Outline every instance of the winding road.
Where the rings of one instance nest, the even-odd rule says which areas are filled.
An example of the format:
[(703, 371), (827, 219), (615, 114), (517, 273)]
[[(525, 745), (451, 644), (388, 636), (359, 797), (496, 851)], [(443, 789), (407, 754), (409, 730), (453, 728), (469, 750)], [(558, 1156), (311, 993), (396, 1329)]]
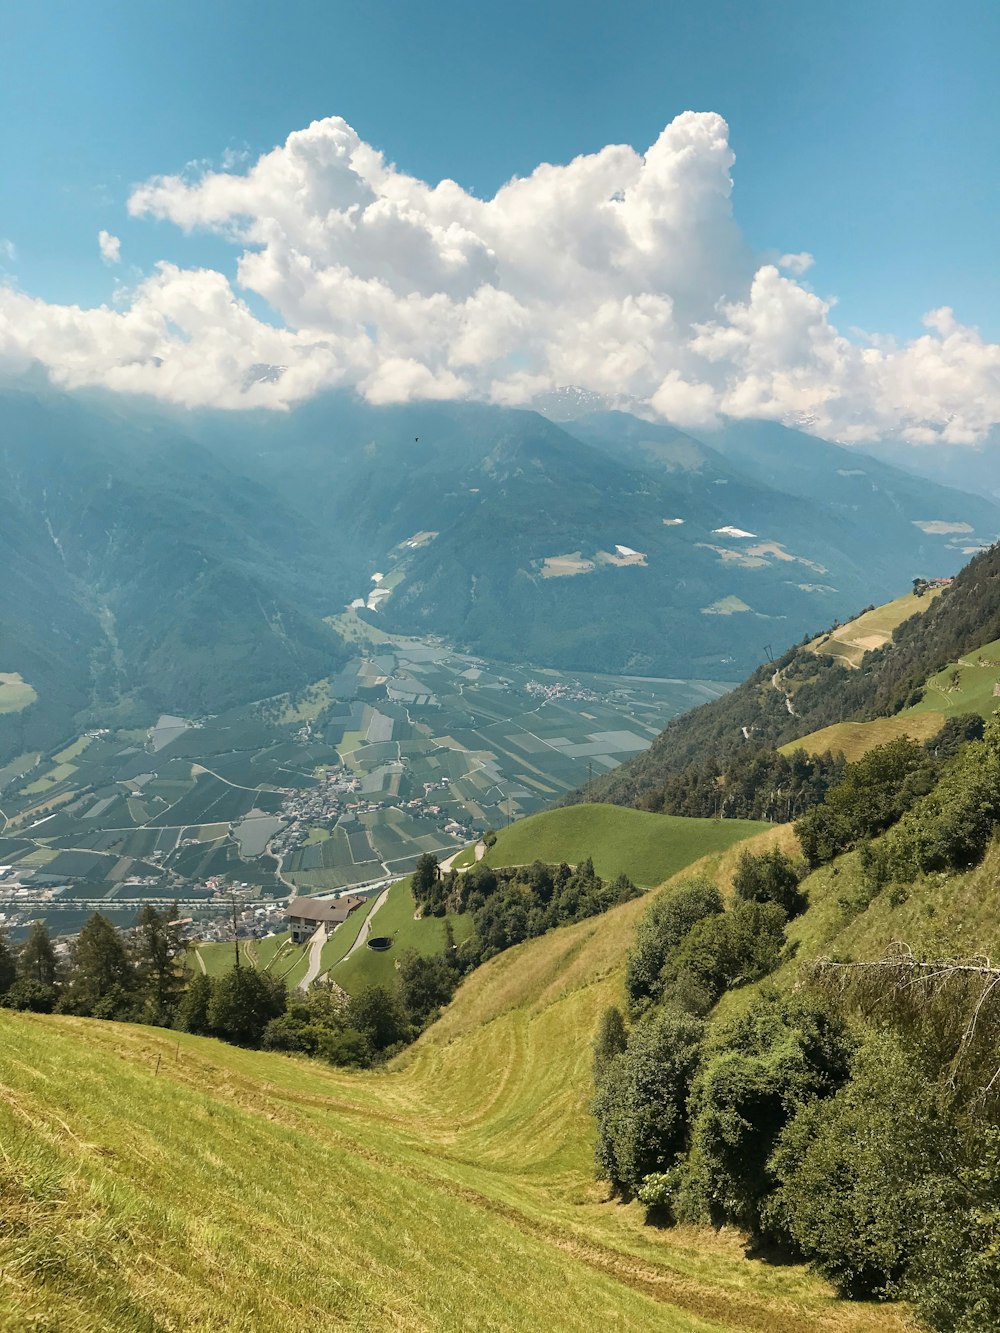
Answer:
[[(440, 863), (439, 868), (442, 873), (447, 874), (452, 869), (455, 859), (467, 849), (462, 848), (457, 851)], [(485, 855), (486, 849), (485, 843), (481, 840), (475, 844), (474, 857), (475, 862), (481, 861)], [(458, 873), (463, 873), (472, 867), (458, 867)]]

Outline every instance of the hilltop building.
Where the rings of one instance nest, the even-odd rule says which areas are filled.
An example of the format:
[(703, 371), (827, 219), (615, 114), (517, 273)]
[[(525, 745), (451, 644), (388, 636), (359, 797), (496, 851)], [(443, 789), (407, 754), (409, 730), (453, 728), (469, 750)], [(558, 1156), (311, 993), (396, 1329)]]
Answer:
[(287, 913), (292, 943), (299, 944), (309, 939), (321, 923), (331, 930), (346, 921), (349, 915), (364, 903), (365, 899), (359, 896), (346, 896), (341, 898), (324, 900), (298, 897), (291, 900), (288, 906)]

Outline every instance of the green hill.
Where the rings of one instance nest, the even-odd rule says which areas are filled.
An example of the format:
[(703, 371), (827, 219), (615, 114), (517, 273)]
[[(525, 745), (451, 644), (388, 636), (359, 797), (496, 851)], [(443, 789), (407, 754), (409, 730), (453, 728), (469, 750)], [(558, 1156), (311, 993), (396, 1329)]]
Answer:
[(761, 831), (768, 825), (753, 821), (721, 821), (661, 816), (612, 805), (588, 804), (543, 812), (520, 821), (498, 834), (496, 845), (487, 852), (486, 861), (493, 866), (517, 866), (537, 859), (550, 863), (576, 864), (590, 856), (598, 874), (607, 879), (623, 872), (642, 888), (663, 882), (683, 866), (704, 855), (725, 850), (738, 841)]
[(640, 899), (599, 918), (554, 933), (498, 957), (469, 977), (441, 1021), (388, 1071), (355, 1075), (162, 1030), (80, 1020), (0, 1014), (2, 1185), (0, 1328), (84, 1333), (170, 1330), (461, 1329), (508, 1330), (653, 1329), (687, 1333), (904, 1330), (905, 1322), (895, 1310), (834, 1302), (826, 1286), (799, 1268), (746, 1259), (738, 1234), (689, 1228), (663, 1232), (643, 1225), (641, 1208), (610, 1203), (593, 1177), (589, 1085), (590, 1044), (599, 1013), (620, 993), (624, 955), (644, 904)]
[(864, 722), (843, 722), (822, 729), (782, 746), (782, 753), (789, 754), (798, 746), (813, 754), (842, 753), (848, 761), (854, 761), (874, 747), (901, 736), (926, 741), (936, 734), (948, 718), (973, 713), (988, 719), (1000, 702), (996, 693), (1000, 685), (1000, 639), (966, 653), (929, 677), (922, 687), (919, 701), (890, 717)]

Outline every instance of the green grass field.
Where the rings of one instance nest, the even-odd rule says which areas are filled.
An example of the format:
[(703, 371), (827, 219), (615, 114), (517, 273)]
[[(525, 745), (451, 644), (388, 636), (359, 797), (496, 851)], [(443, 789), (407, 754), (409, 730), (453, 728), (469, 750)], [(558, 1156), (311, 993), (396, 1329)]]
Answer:
[[(642, 900), (506, 952), (470, 976), (441, 1020), (388, 1070), (351, 1074), (293, 1058), (244, 1051), (184, 1034), (93, 1021), (0, 1013), (0, 1208), (0, 1327), (79, 1333), (133, 1333), (138, 1330), (316, 1333), (316, 1329), (480, 1330), (501, 1333), (598, 1329), (707, 1333), (903, 1333), (910, 1325), (897, 1309), (834, 1301), (827, 1286), (797, 1266), (750, 1260), (736, 1231), (647, 1227), (640, 1207), (612, 1203), (593, 1174), (589, 1046), (602, 1009), (620, 997), (624, 960)], [(736, 857), (722, 854), (721, 879)]]
[(786, 755), (799, 747), (815, 754), (842, 752), (848, 761), (856, 761), (872, 748), (905, 735), (920, 741), (926, 741), (936, 734), (947, 718), (965, 713), (978, 713), (986, 719), (994, 712), (1000, 701), (994, 692), (1000, 682), (1000, 640), (982, 646), (928, 679), (922, 701), (891, 717), (862, 723), (848, 722), (831, 725), (780, 748)]
[(769, 826), (755, 821), (715, 821), (660, 815), (612, 805), (585, 804), (547, 811), (521, 820), (499, 833), (496, 844), (486, 854), (488, 864), (499, 866), (526, 864), (535, 859), (555, 863), (565, 861), (574, 865), (591, 855), (597, 874), (609, 879), (624, 871), (638, 886), (647, 887), (663, 882), (684, 865), (705, 854), (724, 850), (737, 841), (762, 831)]
[(904, 715), (914, 716), (926, 713), (935, 713), (949, 716), (973, 712), (988, 718), (1000, 703), (1000, 699), (993, 693), (1000, 679), (1000, 639), (982, 646), (928, 679), (924, 698)]
[(410, 879), (406, 878), (393, 885), (386, 900), (372, 920), (371, 937), (394, 936), (393, 948), (385, 952), (376, 952), (365, 947), (361, 948), (342, 964), (331, 968), (330, 978), (350, 993), (368, 984), (387, 984), (393, 980), (396, 960), (405, 949), (413, 949), (422, 954), (439, 954), (446, 945), (446, 920), (451, 922), (455, 942), (459, 943), (472, 932), (471, 917), (450, 915), (446, 918), (415, 918), (416, 905), (412, 892)]

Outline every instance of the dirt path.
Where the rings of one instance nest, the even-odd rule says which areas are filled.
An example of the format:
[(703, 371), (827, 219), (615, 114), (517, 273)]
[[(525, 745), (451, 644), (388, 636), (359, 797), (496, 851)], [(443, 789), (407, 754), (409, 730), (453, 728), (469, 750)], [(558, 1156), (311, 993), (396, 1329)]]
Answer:
[[(447, 858), (441, 862), (439, 868), (442, 873), (447, 874), (451, 869), (456, 858), (463, 853), (466, 849), (463, 848), (453, 853)], [(476, 843), (474, 850), (474, 858), (475, 862), (481, 861), (485, 855), (486, 849), (485, 843), (481, 840)], [(470, 868), (468, 866), (458, 868), (458, 873), (462, 873)]]
[(782, 694), (789, 715), (796, 716), (790, 695), (783, 689), (780, 678), (780, 670), (776, 670), (771, 679), (771, 683), (774, 688)]
[(370, 933), (373, 919), (386, 900), (392, 886), (391, 884), (379, 894), (361, 927), (357, 938), (339, 962), (344, 962), (351, 957), (354, 952), (364, 946)]
[(306, 991), (319, 974), (321, 963), (322, 950), (327, 940), (327, 933), (324, 925), (320, 923), (310, 940), (309, 963), (305, 974), (298, 984), (298, 989)]

